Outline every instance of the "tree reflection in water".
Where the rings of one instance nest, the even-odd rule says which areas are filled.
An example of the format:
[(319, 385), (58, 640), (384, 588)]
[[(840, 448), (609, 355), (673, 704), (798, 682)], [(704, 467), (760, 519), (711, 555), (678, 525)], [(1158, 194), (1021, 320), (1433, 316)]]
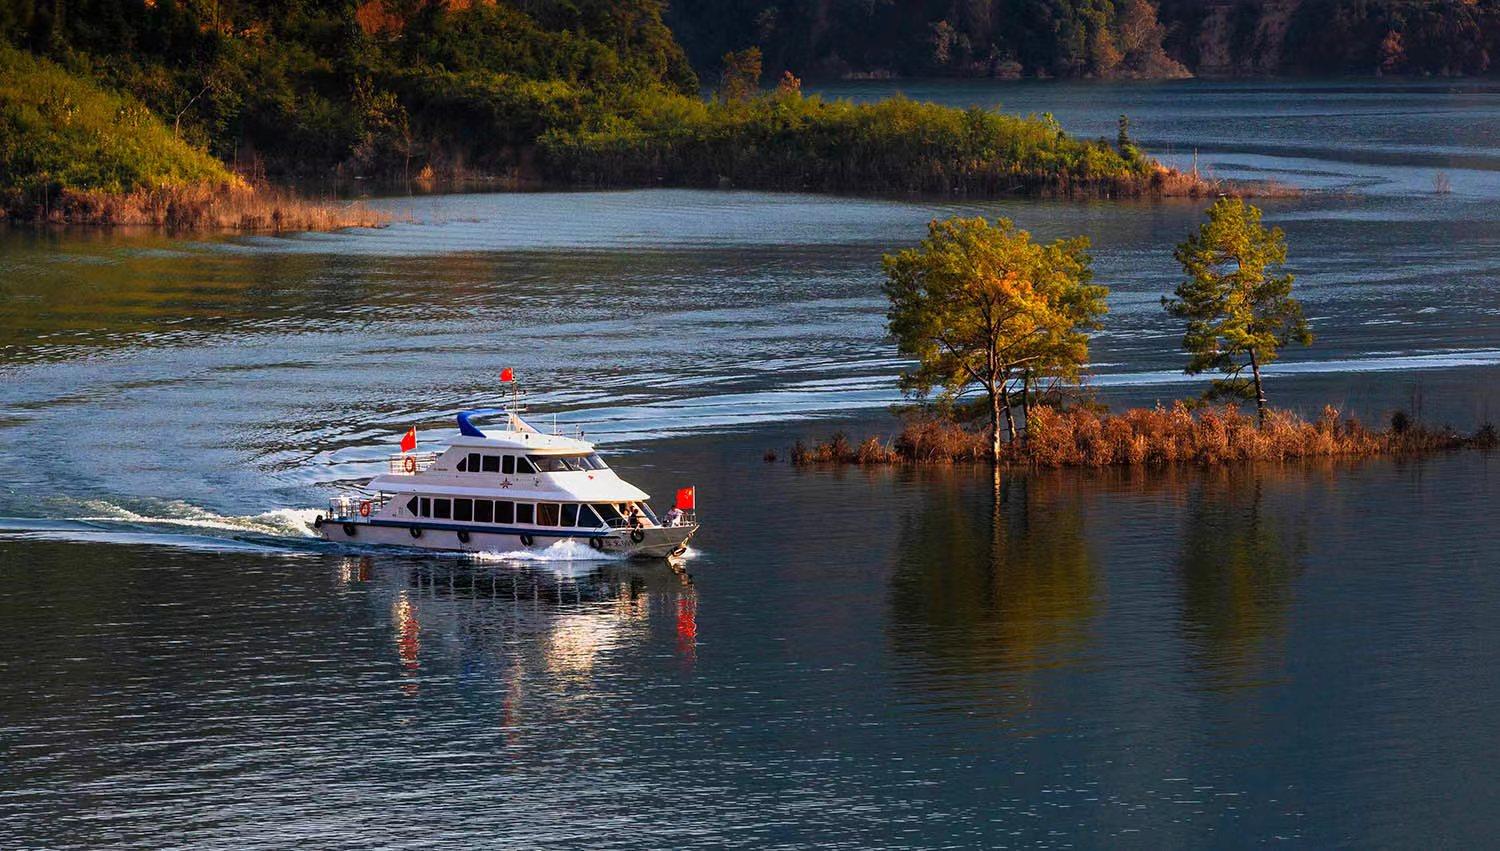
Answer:
[[(1299, 573), (1306, 548), (1305, 520), (1288, 522), (1267, 505), (1265, 491), (1281, 480), (1274, 468), (1239, 467), (1197, 472), (1186, 515), (1178, 566), (1181, 584), (1183, 628), (1197, 659), (1219, 687), (1247, 686), (1263, 678), (1265, 651), (1283, 637), (1287, 612), (1292, 599), (1292, 584)], [(1300, 468), (1286, 482), (1307, 481), (1308, 473)]]
[(996, 483), (956, 470), (918, 472), (934, 479), (927, 490), (932, 496), (903, 519), (899, 534), (899, 561), (892, 582), (893, 640), (899, 650), (921, 653), (925, 660), (937, 660), (940, 676), (965, 678), (986, 673), (1011, 674), (1004, 682), (984, 685), (1003, 703), (1030, 700), (1023, 674), (1048, 668), (1077, 653), (1088, 640), (1088, 623), (1097, 611), (1098, 582), (1085, 536), (1085, 519), (1075, 477), (1066, 474), (1008, 475)]

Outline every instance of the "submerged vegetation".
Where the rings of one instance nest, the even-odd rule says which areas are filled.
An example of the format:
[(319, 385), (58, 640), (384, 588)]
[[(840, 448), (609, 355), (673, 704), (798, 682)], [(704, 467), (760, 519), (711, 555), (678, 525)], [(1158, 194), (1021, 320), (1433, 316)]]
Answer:
[[(1162, 305), (1170, 315), (1188, 320), (1183, 345), (1191, 357), (1185, 373), (1220, 370), (1231, 378), (1214, 382), (1203, 400), (1230, 396), (1256, 401), (1256, 417), (1247, 416), (1232, 404), (1208, 408), (1200, 400), (1112, 414), (1088, 401), (1068, 398), (1078, 389), (1088, 358), (1087, 331), (1101, 327), (1106, 289), (1093, 284), (1085, 237), (1039, 246), (1005, 219), (992, 226), (983, 219), (934, 221), (920, 247), (885, 256), (889, 330), (900, 352), (916, 362), (900, 376), (901, 389), (918, 401), (895, 438), (870, 437), (855, 445), (843, 433), (809, 447), (799, 442), (790, 453), (793, 464), (834, 463), (884, 464), (978, 462), (1049, 467), (1233, 462), (1416, 453), (1466, 447), (1493, 449), (1500, 442), (1491, 424), (1470, 435), (1417, 425), (1399, 411), (1385, 430), (1372, 430), (1328, 405), (1314, 422), (1268, 406), (1259, 369), (1289, 342), (1312, 342), (1300, 305), (1292, 296), (1293, 277), (1278, 272), (1287, 255), (1284, 234), (1261, 224), (1261, 211), (1238, 200), (1222, 199), (1209, 210), (1207, 220), (1174, 253), (1188, 279)], [(1248, 364), (1253, 379), (1238, 377)]]

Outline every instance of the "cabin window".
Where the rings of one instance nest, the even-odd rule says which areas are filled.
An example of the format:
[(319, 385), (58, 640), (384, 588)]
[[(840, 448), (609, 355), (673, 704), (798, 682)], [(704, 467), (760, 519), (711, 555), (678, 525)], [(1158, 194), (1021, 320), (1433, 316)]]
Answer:
[(598, 454), (592, 454), (583, 459), (587, 464), (590, 470), (607, 470), (608, 466)]
[(451, 500), (447, 498), (435, 498), (433, 501), (433, 517), (439, 519), (451, 519)]
[(526, 456), (518, 456), (516, 459), (516, 472), (522, 474), (531, 474), (537, 472)]
[(470, 453), (468, 456), (468, 471), (471, 472), (477, 473), (481, 471), (481, 455), (478, 453)]
[(431, 499), (423, 496), (420, 500), (420, 516), (425, 517), (431, 517)]
[(454, 520), (461, 521), (469, 522), (473, 520), (473, 499), (459, 498), (454, 500)]
[(624, 520), (623, 516), (614, 504), (604, 503), (606, 504), (597, 504), (593, 506), (608, 523), (612, 523)]
[(406, 506), (407, 512), (413, 516), (419, 516), (419, 502), (418, 497), (413, 496), (408, 502)]
[(514, 456), (507, 455), (502, 457), (502, 473), (506, 475), (510, 475), (515, 473), (515, 460)]
[(581, 505), (579, 508), (578, 525), (587, 528), (594, 528), (601, 527), (605, 525), (593, 508), (587, 505)]
[(500, 470), (500, 456), (494, 455), (485, 455), (482, 459), (482, 471), (485, 473), (498, 473)]
[(461, 458), (456, 465), (456, 469), (461, 472), (466, 472), (468, 468), (467, 465), (467, 458)]
[(515, 507), (516, 522), (523, 524), (534, 524), (534, 504), (528, 503), (517, 503)]
[(493, 503), (488, 500), (474, 500), (474, 521), (480, 523), (489, 523), (493, 522)]
[(565, 504), (562, 506), (561, 523), (562, 526), (573, 527), (578, 525), (579, 506), (575, 504)]
[(495, 501), (495, 523), (508, 524), (514, 522), (514, 503), (507, 501)]
[(559, 504), (555, 503), (538, 503), (536, 509), (536, 524), (544, 526), (559, 526)]
[(560, 472), (566, 469), (561, 459), (556, 457), (548, 456), (527, 456), (531, 466), (539, 473), (549, 473)]

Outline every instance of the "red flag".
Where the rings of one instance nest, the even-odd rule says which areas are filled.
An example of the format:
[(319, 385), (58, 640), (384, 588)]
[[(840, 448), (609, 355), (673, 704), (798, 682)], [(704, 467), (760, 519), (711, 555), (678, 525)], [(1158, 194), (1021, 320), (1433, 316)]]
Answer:
[(415, 449), (417, 442), (416, 432), (415, 427), (411, 427), (401, 440), (400, 444), (400, 448), (403, 453), (411, 451)]
[(512, 368), (508, 368), (503, 368), (500, 374), (500, 381), (504, 383), (514, 382), (514, 374)]
[(675, 508), (685, 511), (695, 510), (695, 487), (679, 488), (676, 494)]

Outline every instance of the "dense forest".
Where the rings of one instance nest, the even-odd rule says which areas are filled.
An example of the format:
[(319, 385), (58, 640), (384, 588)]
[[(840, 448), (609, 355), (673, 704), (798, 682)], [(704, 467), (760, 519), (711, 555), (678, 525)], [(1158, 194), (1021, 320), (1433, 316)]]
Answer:
[(667, 18), (695, 65), (710, 69), (722, 53), (755, 45), (765, 54), (767, 70), (808, 76), (1169, 77), (1186, 74), (1357, 74), (1468, 75), (1486, 73), (1500, 58), (1500, 0), (1158, 0), (958, 0), (698, 0), (673, 4)]
[(904, 101), (860, 105), (804, 95), (796, 76), (766, 74), (758, 49), (739, 50), (717, 59), (707, 94), (655, 0), (112, 0), (0, 0), (0, 142), (0, 206), (12, 217), (65, 218), (111, 207), (89, 193), (159, 193), (142, 202), (162, 209), (162, 189), (213, 180), (254, 187), (269, 181), (334, 175), (428, 181), (488, 179), (507, 186), (676, 185), (843, 191), (904, 191), (997, 194), (1023, 192), (1105, 196), (1202, 192), (1207, 184), (1162, 168), (1133, 145), (1124, 127), (1116, 140), (1069, 138), (1049, 116), (1015, 117)]

